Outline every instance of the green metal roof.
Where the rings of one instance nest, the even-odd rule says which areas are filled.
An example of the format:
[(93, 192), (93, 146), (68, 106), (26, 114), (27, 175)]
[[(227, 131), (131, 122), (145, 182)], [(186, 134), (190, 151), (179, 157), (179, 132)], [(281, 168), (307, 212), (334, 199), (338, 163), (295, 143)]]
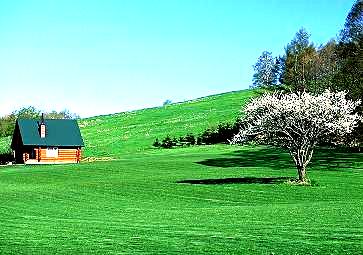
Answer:
[(40, 138), (39, 127), (40, 120), (21, 119), (17, 119), (17, 124), (19, 128), (21, 138), (23, 145), (51, 146), (76, 146), (83, 147), (84, 145), (82, 137), (76, 120), (62, 119), (48, 119), (44, 120), (46, 127), (46, 134), (44, 138)]

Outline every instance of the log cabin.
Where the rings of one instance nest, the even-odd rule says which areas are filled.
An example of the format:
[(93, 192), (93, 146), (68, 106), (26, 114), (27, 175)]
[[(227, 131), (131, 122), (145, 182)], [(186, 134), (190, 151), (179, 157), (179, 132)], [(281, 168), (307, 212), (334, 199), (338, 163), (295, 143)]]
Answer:
[(76, 120), (66, 119), (44, 119), (42, 114), (42, 118), (40, 121), (29, 119), (17, 119), (11, 145), (16, 163), (33, 164), (50, 164), (73, 163), (79, 163), (81, 159), (81, 153), (84, 146), (83, 140)]

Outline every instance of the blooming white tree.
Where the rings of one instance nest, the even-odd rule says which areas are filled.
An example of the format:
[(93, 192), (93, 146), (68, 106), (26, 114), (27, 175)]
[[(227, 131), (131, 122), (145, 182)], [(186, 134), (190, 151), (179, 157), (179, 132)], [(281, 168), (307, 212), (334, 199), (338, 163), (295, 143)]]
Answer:
[(244, 142), (252, 138), (260, 137), (270, 144), (287, 148), (297, 167), (299, 182), (306, 182), (306, 168), (312, 157), (314, 149), (318, 142), (326, 140), (330, 140), (334, 137), (339, 137), (351, 132), (358, 123), (363, 118), (354, 112), (355, 109), (361, 102), (346, 99), (346, 92), (333, 93), (327, 90), (322, 95), (313, 95), (306, 92), (286, 94), (279, 93), (267, 94), (252, 100), (244, 109), (244, 126), (233, 138), (230, 142), (235, 144)]

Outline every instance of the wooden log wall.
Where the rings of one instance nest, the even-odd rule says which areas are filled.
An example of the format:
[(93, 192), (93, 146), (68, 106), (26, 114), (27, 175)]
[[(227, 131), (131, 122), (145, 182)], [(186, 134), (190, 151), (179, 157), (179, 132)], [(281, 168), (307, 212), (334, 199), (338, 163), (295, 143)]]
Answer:
[(72, 162), (77, 163), (80, 161), (81, 157), (81, 150), (79, 149), (65, 149), (59, 148), (58, 151), (58, 157), (47, 157), (47, 153), (46, 148), (42, 148), (40, 149), (36, 148), (35, 150), (36, 154), (36, 159), (40, 162)]

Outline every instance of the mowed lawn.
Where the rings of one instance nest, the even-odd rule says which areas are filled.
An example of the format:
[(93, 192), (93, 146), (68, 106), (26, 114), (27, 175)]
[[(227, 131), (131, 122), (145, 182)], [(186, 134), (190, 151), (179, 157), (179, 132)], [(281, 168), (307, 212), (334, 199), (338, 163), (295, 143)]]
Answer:
[(308, 174), (315, 184), (311, 187), (294, 186), (283, 183), (289, 178), (295, 177), (296, 173), (287, 154), (281, 151), (267, 147), (237, 147), (218, 145), (165, 150), (150, 150), (145, 153), (122, 157), (114, 161), (83, 163), (76, 165), (32, 166), (0, 167), (0, 254), (362, 254), (363, 215), (363, 154), (342, 153), (325, 149), (317, 151)]

